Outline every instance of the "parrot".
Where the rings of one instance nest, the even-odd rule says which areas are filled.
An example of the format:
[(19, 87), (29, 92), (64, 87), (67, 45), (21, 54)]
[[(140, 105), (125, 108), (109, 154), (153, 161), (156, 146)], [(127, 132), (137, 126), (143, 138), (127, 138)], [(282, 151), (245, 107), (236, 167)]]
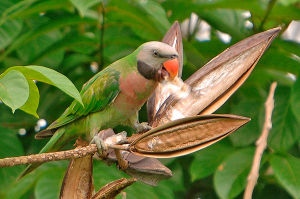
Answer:
[[(39, 153), (53, 152), (59, 150), (69, 142), (74, 139), (80, 137), (86, 141), (91, 142), (96, 134), (101, 130), (115, 127), (119, 125), (128, 126), (132, 128), (137, 132), (149, 130), (150, 126), (144, 123), (139, 123), (138, 118), (138, 112), (156, 88), (159, 83), (171, 81), (177, 77), (179, 67), (178, 54), (175, 48), (167, 44), (156, 41), (151, 41), (143, 44), (130, 54), (114, 62), (96, 74), (88, 81), (83, 85), (80, 93), (83, 105), (79, 102), (74, 100), (58, 119), (57, 119), (44, 130), (36, 134), (35, 139), (51, 138)], [(32, 171), (42, 163), (36, 163), (28, 166), (20, 177), (24, 176)]]

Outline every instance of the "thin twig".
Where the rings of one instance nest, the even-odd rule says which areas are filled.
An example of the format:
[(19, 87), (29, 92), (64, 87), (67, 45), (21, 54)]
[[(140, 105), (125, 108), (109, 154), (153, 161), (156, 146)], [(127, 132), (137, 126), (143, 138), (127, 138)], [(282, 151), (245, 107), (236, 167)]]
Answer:
[(264, 18), (263, 18), (259, 27), (259, 30), (262, 31), (263, 29), (263, 27), (272, 10), (275, 4), (276, 4), (276, 0), (270, 0), (268, 4), (267, 10), (264, 16)]
[(277, 84), (276, 82), (273, 82), (270, 88), (269, 94), (267, 99), (265, 103), (265, 120), (263, 128), (261, 135), (257, 141), (256, 144), (257, 147), (255, 153), (253, 161), (251, 170), (248, 176), (248, 181), (244, 194), (244, 199), (251, 199), (254, 188), (257, 182), (258, 176), (259, 178), (259, 169), (262, 156), (265, 149), (267, 145), (267, 140), (270, 129), (271, 131), (272, 125), (272, 120), (271, 120), (273, 108), (274, 108), (274, 94)]
[(95, 153), (97, 150), (97, 148), (95, 144), (91, 144), (91, 145), (84, 147), (77, 148), (72, 150), (63, 151), (46, 153), (37, 154), (26, 156), (12, 157), (1, 159), (0, 160), (0, 168), (5, 167), (11, 167), (13, 166), (25, 164), (40, 163), (52, 161), (63, 160), (76, 158), (80, 158), (86, 156), (86, 155)]
[[(63, 160), (79, 158), (86, 156), (89, 154), (92, 154), (98, 151), (96, 144), (92, 144), (84, 147), (78, 147), (72, 150), (53, 152), (36, 154), (25, 156), (14, 157), (10, 157), (2, 159), (0, 159), (0, 168), (5, 167), (10, 167), (24, 164), (41, 163), (45, 162)], [(121, 150), (129, 150), (128, 146), (124, 145), (111, 145), (110, 148)]]

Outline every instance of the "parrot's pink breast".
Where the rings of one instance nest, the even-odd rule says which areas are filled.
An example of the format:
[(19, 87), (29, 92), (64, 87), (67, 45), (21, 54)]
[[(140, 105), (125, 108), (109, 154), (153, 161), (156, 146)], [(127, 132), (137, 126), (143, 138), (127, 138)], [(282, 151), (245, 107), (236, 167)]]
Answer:
[(133, 72), (124, 77), (120, 77), (120, 93), (116, 99), (116, 104), (122, 108), (139, 110), (149, 97), (157, 86), (157, 83), (152, 80), (148, 80), (142, 76), (137, 72)]

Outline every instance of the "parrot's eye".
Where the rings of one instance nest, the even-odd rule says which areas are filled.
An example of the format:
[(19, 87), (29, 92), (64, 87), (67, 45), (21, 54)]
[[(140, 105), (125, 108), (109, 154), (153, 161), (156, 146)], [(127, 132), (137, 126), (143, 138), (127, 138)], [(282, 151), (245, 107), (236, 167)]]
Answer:
[(159, 55), (159, 54), (155, 49), (153, 52), (153, 56), (156, 57), (160, 56)]

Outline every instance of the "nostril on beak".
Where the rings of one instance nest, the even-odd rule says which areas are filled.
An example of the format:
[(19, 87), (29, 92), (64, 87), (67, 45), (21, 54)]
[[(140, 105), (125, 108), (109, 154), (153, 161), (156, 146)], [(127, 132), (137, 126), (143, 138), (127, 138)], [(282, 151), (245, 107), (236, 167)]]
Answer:
[(171, 54), (171, 59), (177, 58), (179, 56), (176, 54), (172, 55)]

